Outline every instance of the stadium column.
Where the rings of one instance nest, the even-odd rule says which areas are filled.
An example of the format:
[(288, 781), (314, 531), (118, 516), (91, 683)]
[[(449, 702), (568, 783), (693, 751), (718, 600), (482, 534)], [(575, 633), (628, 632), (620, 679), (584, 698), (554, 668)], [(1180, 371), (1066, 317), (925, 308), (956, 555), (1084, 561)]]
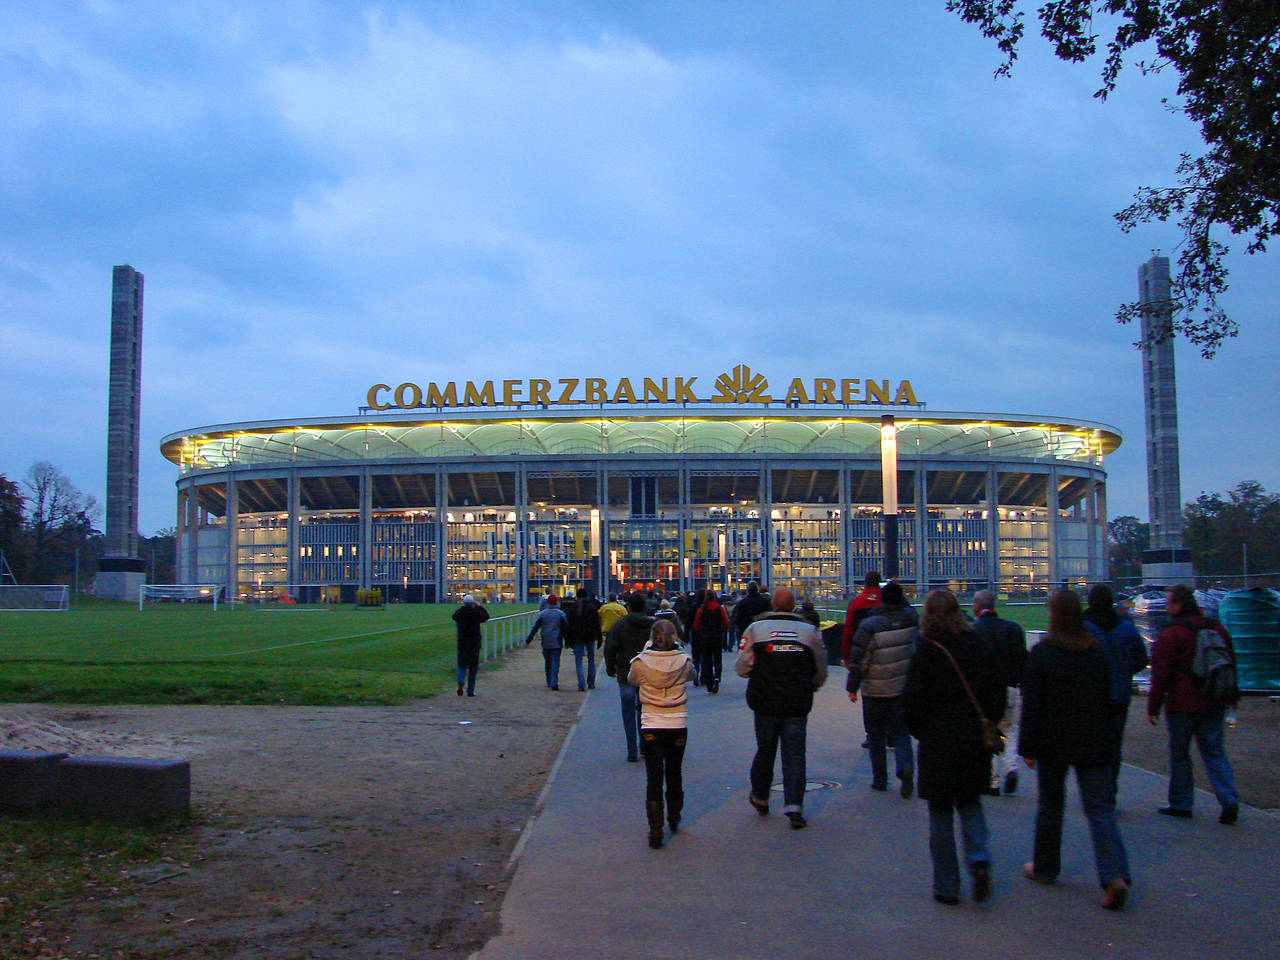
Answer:
[(929, 527), (927, 487), (928, 468), (926, 463), (918, 461), (913, 469), (915, 514), (913, 526), (913, 534), (915, 583), (928, 585), (929, 535)]
[(300, 482), (297, 470), (290, 470), (287, 479), (286, 501), (287, 517), (287, 533), (286, 537), (287, 549), (286, 574), (288, 583), (295, 584), (300, 581), (299, 559), (300, 555), (299, 538), (300, 503)]
[(1058, 540), (1058, 474), (1056, 466), (1051, 465), (1046, 480), (1047, 538), (1047, 560), (1049, 584), (1061, 586), (1064, 578), (1059, 567), (1060, 550)]
[[(770, 461), (761, 461), (759, 468), (759, 482), (764, 501), (762, 512), (761, 565), (759, 583), (764, 587), (773, 588), (772, 577), (774, 547), (772, 471), (770, 467)], [(726, 590), (731, 589), (726, 576)]]
[(997, 466), (992, 465), (987, 468), (986, 492), (987, 514), (987, 532), (988, 576), (992, 589), (998, 592), (1000, 571), (999, 560), (999, 475)]
[(847, 597), (854, 591), (851, 576), (852, 568), (851, 539), (852, 528), (851, 517), (851, 474), (847, 462), (840, 467), (838, 476), (840, 519), (839, 527), (840, 545), (839, 553), (840, 561), (840, 591), (842, 597)]
[(368, 590), (371, 584), (372, 562), (372, 493), (371, 482), (368, 468), (362, 468), (358, 474), (360, 515), (359, 548), (359, 588)]
[[(515, 574), (515, 582), (513, 586), (514, 599), (518, 602), (529, 596), (528, 556), (524, 546), (528, 540), (528, 485), (527, 468), (524, 463), (516, 463), (515, 470), (513, 499), (516, 510), (515, 542), (514, 547), (515, 553), (513, 567)], [(495, 557), (495, 574), (499, 565), (498, 558)]]
[(447, 599), (447, 535), (446, 522), (448, 498), (447, 473), (444, 466), (438, 464), (435, 469), (435, 487), (436, 499), (435, 522), (435, 555), (434, 574), (436, 602), (441, 603)]
[(610, 524), (609, 493), (610, 472), (607, 466), (601, 466), (598, 472), (597, 498), (601, 515), (601, 564), (603, 569), (600, 582), (602, 586), (602, 596), (607, 596), (613, 588), (612, 546)]
[(184, 574), (185, 560), (184, 553), (185, 539), (187, 535), (187, 519), (190, 495), (189, 491), (179, 489), (177, 497), (174, 540), (175, 560), (175, 583), (191, 582)]
[(1091, 478), (1087, 485), (1087, 491), (1085, 499), (1085, 513), (1086, 517), (1088, 580), (1094, 581), (1105, 578), (1099, 576), (1098, 567), (1098, 544), (1096, 520), (1096, 502), (1098, 484), (1096, 479)]
[(238, 597), (239, 548), (238, 513), (238, 497), (237, 482), (234, 476), (228, 476), (226, 483), (226, 505), (224, 522), (227, 540), (227, 568), (226, 573), (227, 595), (230, 602), (234, 602)]
[(1096, 502), (1095, 513), (1096, 525), (1093, 529), (1091, 535), (1097, 544), (1098, 554), (1098, 562), (1097, 573), (1098, 579), (1110, 579), (1110, 572), (1108, 565), (1107, 540), (1108, 514), (1107, 507), (1107, 496), (1105, 483), (1099, 482), (1096, 485)]
[(686, 577), (686, 534), (690, 511), (689, 472), (687, 462), (681, 461), (677, 466), (678, 502), (677, 514), (678, 518), (677, 543), (677, 567), (681, 592), (688, 592), (689, 586)]

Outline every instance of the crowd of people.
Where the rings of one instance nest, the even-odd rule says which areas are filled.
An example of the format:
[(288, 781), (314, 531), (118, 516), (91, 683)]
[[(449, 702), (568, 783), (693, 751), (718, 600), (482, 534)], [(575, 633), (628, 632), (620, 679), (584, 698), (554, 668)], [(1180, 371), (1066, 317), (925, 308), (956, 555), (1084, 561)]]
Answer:
[[(845, 613), (840, 649), (850, 702), (861, 701), (873, 790), (888, 791), (888, 752), (904, 801), (916, 794), (928, 804), (933, 898), (941, 904), (959, 904), (962, 878), (954, 831), (956, 821), (973, 900), (984, 901), (992, 890), (992, 868), (982, 796), (1018, 791), (1020, 763), (1036, 773), (1038, 796), (1031, 858), (1022, 869), (1027, 880), (1052, 885), (1059, 874), (1067, 775), (1074, 770), (1092, 842), (1102, 907), (1122, 910), (1133, 880), (1115, 812), (1121, 752), (1134, 675), (1148, 666), (1148, 649), (1104, 583), (1091, 587), (1086, 604), (1069, 588), (1049, 596), (1047, 632), (1029, 651), (1021, 626), (998, 615), (994, 592), (978, 591), (967, 613), (949, 589), (932, 590), (916, 611), (900, 584), (871, 571)], [(627, 762), (645, 761), (648, 843), (658, 849), (679, 828), (684, 802), (682, 763), (688, 739), (688, 685), (719, 693), (724, 652), (736, 651), (735, 672), (747, 680), (745, 700), (754, 717), (756, 749), (748, 774), (747, 802), (760, 816), (768, 816), (775, 764), (781, 753), (783, 813), (792, 829), (804, 829), (806, 722), (829, 667), (817, 613), (784, 587), (767, 594), (754, 582), (742, 594), (727, 597), (710, 590), (670, 597), (639, 591), (602, 601), (587, 595), (545, 596), (526, 643), (540, 637), (549, 689), (557, 690), (562, 647), (574, 649), (578, 690), (592, 689), (596, 680), (595, 652), (600, 649), (606, 674), (617, 681)], [(1166, 596), (1170, 620), (1151, 650), (1150, 723), (1166, 714), (1171, 772), (1164, 816), (1192, 817), (1191, 740), (1198, 744), (1226, 825), (1236, 823), (1240, 807), (1223, 739), (1224, 713), (1236, 698), (1232, 640), (1219, 623), (1202, 615), (1190, 588), (1176, 585)], [(469, 597), (458, 613), (458, 693), (474, 694), (473, 634), (477, 634), (484, 610)]]

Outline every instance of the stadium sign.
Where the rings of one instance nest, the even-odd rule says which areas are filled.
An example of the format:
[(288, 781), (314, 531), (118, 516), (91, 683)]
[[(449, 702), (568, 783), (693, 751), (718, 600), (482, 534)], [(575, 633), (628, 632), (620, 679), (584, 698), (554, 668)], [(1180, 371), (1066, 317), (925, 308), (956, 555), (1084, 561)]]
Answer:
[(910, 380), (835, 378), (791, 379), (783, 396), (774, 398), (768, 379), (743, 364), (717, 377), (712, 394), (702, 397), (696, 388), (698, 377), (622, 378), (612, 381), (599, 377), (484, 381), (428, 383), (425, 389), (414, 383), (403, 383), (393, 387), (384, 383), (375, 384), (367, 391), (367, 406), (373, 410), (493, 406), (676, 403), (770, 404), (777, 399), (788, 404), (849, 405), (854, 404), (919, 405)]

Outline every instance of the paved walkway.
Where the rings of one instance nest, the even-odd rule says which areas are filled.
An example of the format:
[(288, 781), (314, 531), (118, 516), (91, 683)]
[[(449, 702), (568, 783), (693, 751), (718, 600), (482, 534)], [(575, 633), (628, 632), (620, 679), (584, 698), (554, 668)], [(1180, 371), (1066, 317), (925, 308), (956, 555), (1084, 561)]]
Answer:
[(1280, 957), (1280, 819), (1244, 807), (1237, 827), (1221, 827), (1212, 795), (1197, 796), (1197, 819), (1177, 822), (1155, 813), (1164, 800), (1165, 779), (1127, 766), (1121, 778), (1121, 826), (1136, 884), (1124, 914), (1101, 910), (1087, 828), (1072, 788), (1064, 838), (1063, 873), (1055, 887), (1036, 886), (1019, 875), (1030, 853), (1035, 805), (1034, 774), (1016, 797), (983, 799), (992, 836), (994, 895), (983, 905), (965, 899), (958, 908), (932, 902), (925, 803), (869, 790), (869, 761), (861, 748), (861, 711), (843, 693), (844, 671), (837, 668), (819, 696), (809, 724), (808, 779), (829, 784), (807, 795), (808, 830), (792, 831), (779, 812), (762, 819), (745, 803), (747, 771), (754, 748), (750, 712), (743, 701), (744, 681), (727, 677), (718, 696), (691, 689), (690, 741), (685, 763), (686, 804), (681, 832), (657, 852), (646, 847), (643, 764), (626, 764), (615, 681), (605, 678), (587, 699), (547, 789), (542, 809), (515, 853), (515, 872), (502, 911), (502, 932), (475, 955), (480, 960), (563, 960), (567, 957), (649, 960), (862, 957), (896, 960), (970, 957), (1062, 960), (1099, 957), (1268, 958)]

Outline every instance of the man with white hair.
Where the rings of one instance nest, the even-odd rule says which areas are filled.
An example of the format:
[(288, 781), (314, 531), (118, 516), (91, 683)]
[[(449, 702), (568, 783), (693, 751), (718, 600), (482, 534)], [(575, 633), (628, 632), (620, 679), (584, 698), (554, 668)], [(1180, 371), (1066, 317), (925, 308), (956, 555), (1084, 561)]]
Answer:
[(993, 757), (991, 795), (998, 795), (1002, 787), (1005, 794), (1016, 793), (1019, 780), (1018, 742), (1020, 729), (1021, 705), (1020, 688), (1028, 657), (1024, 629), (1014, 621), (1001, 618), (995, 613), (996, 597), (993, 591), (984, 589), (976, 592), (973, 598), (974, 629), (987, 647), (1003, 677), (1007, 695), (1005, 712), (998, 725), (1006, 736), (1004, 752)]
[(464, 595), (462, 606), (452, 614), (452, 618), (456, 624), (457, 638), (457, 695), (462, 696), (464, 692), (464, 681), (467, 696), (474, 697), (476, 679), (482, 642), (482, 631), (481, 624), (489, 619), (489, 612), (476, 601), (472, 594)]
[(806, 781), (805, 760), (807, 715), (811, 712), (814, 693), (827, 677), (826, 653), (818, 629), (795, 613), (795, 597), (791, 589), (777, 588), (772, 595), (772, 610), (754, 619), (743, 632), (740, 652), (735, 668), (737, 675), (748, 678), (746, 699), (754, 714), (757, 751), (751, 767), (749, 803), (761, 816), (769, 814), (768, 800), (777, 752), (781, 743), (784, 804), (783, 810), (793, 829), (804, 829), (803, 801)]

